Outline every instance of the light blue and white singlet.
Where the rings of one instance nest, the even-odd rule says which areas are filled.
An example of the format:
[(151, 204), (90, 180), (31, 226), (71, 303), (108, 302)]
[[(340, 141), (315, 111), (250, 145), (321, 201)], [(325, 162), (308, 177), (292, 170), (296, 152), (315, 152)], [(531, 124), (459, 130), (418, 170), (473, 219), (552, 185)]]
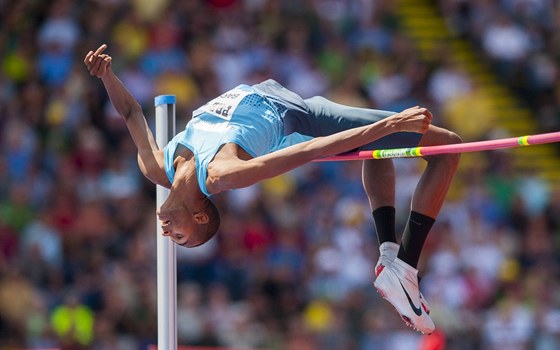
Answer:
[(175, 171), (173, 164), (175, 151), (179, 143), (194, 153), (197, 171), (197, 178), (201, 191), (208, 196), (210, 195), (206, 187), (207, 167), (221, 146), (227, 143), (234, 143), (240, 146), (252, 156), (257, 157), (311, 138), (312, 137), (295, 134), (285, 136), (283, 122), (277, 105), (248, 85), (240, 85), (212, 100), (193, 112), (193, 117), (184, 130), (177, 134), (164, 148), (165, 168), (169, 181), (173, 182)]
[[(177, 134), (164, 148), (164, 166), (168, 179), (172, 184), (175, 175), (174, 158), (178, 145), (183, 145), (193, 153), (195, 158), (197, 177), (200, 189), (205, 195), (211, 196), (206, 187), (207, 167), (223, 144), (234, 143), (240, 146), (254, 158), (319, 136), (324, 136), (345, 130), (373, 123), (394, 114), (394, 112), (352, 107), (338, 104), (318, 96), (304, 99), (270, 79), (255, 85), (240, 85), (216, 98), (194, 111), (192, 120), (187, 123), (185, 130)], [(375, 149), (409, 147), (416, 147), (422, 134), (407, 132), (397, 132), (364, 145), (358, 149)]]

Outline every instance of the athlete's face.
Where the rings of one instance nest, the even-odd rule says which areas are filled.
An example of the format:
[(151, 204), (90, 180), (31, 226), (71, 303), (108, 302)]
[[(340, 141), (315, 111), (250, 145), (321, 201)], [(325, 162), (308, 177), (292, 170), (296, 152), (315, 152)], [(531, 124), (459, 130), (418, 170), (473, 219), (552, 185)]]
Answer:
[(209, 220), (209, 216), (204, 211), (206, 201), (206, 197), (201, 196), (199, 198), (192, 194), (188, 185), (190, 183), (188, 175), (192, 169), (186, 166), (182, 166), (177, 168), (174, 182), (165, 201), (157, 211), (159, 217), (162, 235), (168, 237), (174, 242), (180, 245), (188, 247), (195, 247), (205, 242), (205, 236), (200, 234), (206, 232), (204, 229)]
[(162, 235), (170, 238), (174, 242), (180, 245), (184, 246), (188, 246), (189, 238), (194, 230), (193, 224), (195, 224), (193, 221), (188, 219), (189, 214), (185, 213), (185, 215), (181, 217), (175, 217), (175, 215), (166, 215), (158, 214), (160, 220), (161, 230)]
[(162, 235), (170, 238), (171, 240), (180, 245), (188, 245), (189, 238), (195, 230), (194, 224), (195, 226), (196, 224), (193, 219), (192, 214), (188, 207), (184, 205), (184, 202), (172, 191), (166, 200), (157, 212), (160, 222), (161, 231)]
[(174, 242), (182, 246), (189, 247), (195, 247), (203, 243), (197, 232), (201, 225), (208, 223), (208, 215), (203, 212), (199, 211), (194, 212), (181, 201), (174, 201), (175, 196), (170, 195), (168, 198), (157, 212), (160, 222), (161, 231), (162, 235), (168, 237)]

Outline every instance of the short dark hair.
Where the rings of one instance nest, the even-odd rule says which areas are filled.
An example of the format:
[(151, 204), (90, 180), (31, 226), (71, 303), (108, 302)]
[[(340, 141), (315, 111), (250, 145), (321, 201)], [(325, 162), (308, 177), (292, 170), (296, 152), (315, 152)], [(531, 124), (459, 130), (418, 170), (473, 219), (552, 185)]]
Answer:
[(209, 217), (208, 223), (198, 225), (190, 240), (193, 240), (194, 245), (190, 245), (187, 247), (194, 247), (199, 246), (205, 243), (211, 239), (217, 232), (220, 226), (220, 214), (218, 209), (214, 203), (208, 198), (205, 201), (204, 211)]

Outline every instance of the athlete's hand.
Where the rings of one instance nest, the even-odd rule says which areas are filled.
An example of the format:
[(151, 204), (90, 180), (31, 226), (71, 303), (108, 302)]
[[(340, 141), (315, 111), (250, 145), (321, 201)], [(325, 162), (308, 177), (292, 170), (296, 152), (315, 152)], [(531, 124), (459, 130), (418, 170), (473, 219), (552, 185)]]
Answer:
[(410, 132), (424, 133), (427, 131), (430, 124), (432, 120), (432, 116), (431, 112), (427, 109), (423, 107), (416, 106), (407, 109), (399, 113), (395, 114), (388, 118), (387, 117), (388, 126), (394, 128), (399, 131)]
[(99, 78), (103, 78), (108, 71), (110, 71), (111, 67), (112, 58), (108, 55), (102, 52), (107, 48), (107, 44), (103, 44), (94, 52), (90, 50), (84, 59), (84, 62), (90, 74)]

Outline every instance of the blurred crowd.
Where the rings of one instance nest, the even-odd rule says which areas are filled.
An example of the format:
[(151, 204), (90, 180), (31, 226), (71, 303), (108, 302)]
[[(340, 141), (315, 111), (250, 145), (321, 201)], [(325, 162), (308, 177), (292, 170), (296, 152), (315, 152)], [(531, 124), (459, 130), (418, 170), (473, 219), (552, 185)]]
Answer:
[(560, 36), (557, 30), (559, 25), (558, 2), (550, 0), (506, 0), (498, 1), (499, 5), (491, 1), (469, 1), (459, 0), (455, 1), (441, 0), (440, 3), (443, 14), (454, 33), (470, 40), (483, 53), (502, 82), (516, 92), (533, 111), (542, 129), (546, 131), (558, 130), (560, 123), (560, 115), (558, 109), (560, 102), (560, 89), (558, 85), (558, 60), (560, 56)]
[[(136, 150), (121, 119), (114, 111), (99, 80), (88, 75), (82, 61), (86, 53), (107, 42), (114, 69), (142, 105), (153, 128), (153, 98), (159, 94), (177, 94), (177, 126), (182, 128), (193, 109), (233, 86), (272, 78), (305, 97), (323, 95), (340, 103), (396, 111), (418, 103), (434, 111), (434, 124), (452, 127), (467, 140), (505, 134), (497, 123), (480, 121), (473, 127), (458, 130), (461, 120), (481, 107), (471, 93), (477, 87), (463, 69), (444, 55), (433, 62), (423, 62), (401, 26), (392, 0), (98, 0), (0, 1), (0, 349), (42, 348), (124, 350), (145, 349), (157, 339), (155, 187), (141, 176), (136, 163)], [(438, 332), (428, 337), (411, 331), (373, 289), (373, 267), (379, 255), (373, 222), (361, 184), (360, 162), (313, 163), (252, 187), (214, 196), (223, 216), (219, 235), (201, 248), (177, 250), (179, 344), (232, 348), (314, 350), (485, 349), (560, 349), (560, 195), (536, 173), (514, 173), (509, 151), (495, 151), (463, 156), (476, 158), (462, 167), (427, 243), (420, 263), (421, 287), (430, 304)], [(541, 130), (556, 130), (560, 123), (560, 5), (554, 0), (441, 0), (436, 3), (452, 32), (471, 41), (481, 58), (532, 110)], [(411, 159), (396, 160), (398, 225), (402, 230), (422, 162)]]

